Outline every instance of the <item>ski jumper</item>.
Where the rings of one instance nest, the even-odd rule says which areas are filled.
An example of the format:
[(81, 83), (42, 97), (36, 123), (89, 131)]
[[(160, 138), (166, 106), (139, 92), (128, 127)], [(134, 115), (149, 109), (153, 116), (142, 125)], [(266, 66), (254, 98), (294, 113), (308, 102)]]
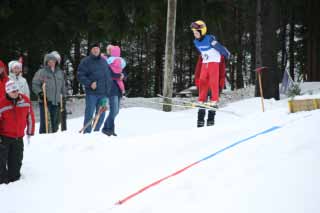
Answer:
[(198, 100), (203, 102), (207, 101), (208, 89), (211, 89), (211, 101), (219, 101), (219, 89), (222, 90), (225, 84), (225, 58), (228, 59), (231, 53), (222, 45), (217, 41), (213, 35), (205, 35), (201, 40), (195, 39), (194, 43), (196, 47), (201, 54), (201, 57), (199, 57), (196, 67), (195, 78), (195, 83), (199, 90), (199, 98)]
[(199, 78), (199, 96), (198, 101), (204, 102), (207, 101), (208, 93), (208, 89), (211, 88), (211, 101), (219, 101), (219, 64), (221, 59), (221, 55), (216, 49), (212, 47), (213, 36), (205, 35), (201, 40), (195, 39), (194, 43), (196, 47), (199, 51), (201, 53), (202, 61)]

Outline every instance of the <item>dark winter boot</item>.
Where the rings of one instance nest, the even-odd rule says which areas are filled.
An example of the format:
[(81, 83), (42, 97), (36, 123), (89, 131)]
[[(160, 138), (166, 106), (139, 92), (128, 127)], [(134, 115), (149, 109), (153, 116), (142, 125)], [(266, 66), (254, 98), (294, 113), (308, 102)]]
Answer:
[(199, 109), (198, 112), (198, 116), (197, 125), (198, 129), (199, 127), (203, 127), (205, 122), (204, 117), (205, 119), (206, 110), (204, 109)]
[(209, 110), (208, 113), (207, 126), (213, 126), (215, 122), (215, 119), (216, 111), (212, 110)]

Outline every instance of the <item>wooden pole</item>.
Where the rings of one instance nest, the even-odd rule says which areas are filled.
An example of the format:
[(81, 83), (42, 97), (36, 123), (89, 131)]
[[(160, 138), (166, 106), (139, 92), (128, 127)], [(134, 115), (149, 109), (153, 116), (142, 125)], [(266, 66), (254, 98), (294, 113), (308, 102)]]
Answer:
[(91, 125), (94, 120), (95, 120), (96, 116), (92, 118), (79, 130), (79, 133), (81, 133), (90, 125)]
[(261, 72), (258, 72), (259, 85), (260, 91), (261, 100), (262, 108), (262, 112), (266, 111), (264, 109), (264, 101), (263, 92), (262, 85), (261, 76)]
[(103, 112), (102, 107), (99, 107), (99, 109), (95, 117), (94, 122), (92, 126), (93, 131), (94, 130), (99, 120), (100, 116), (102, 113)]

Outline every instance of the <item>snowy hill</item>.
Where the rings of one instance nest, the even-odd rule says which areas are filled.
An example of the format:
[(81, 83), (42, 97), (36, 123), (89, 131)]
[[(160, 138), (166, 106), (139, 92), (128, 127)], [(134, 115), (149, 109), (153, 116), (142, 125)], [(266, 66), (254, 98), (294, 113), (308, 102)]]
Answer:
[[(311, 213), (320, 212), (320, 183), (320, 171), (318, 167), (320, 160), (320, 137), (319, 132), (320, 110), (288, 114), (287, 100), (265, 100), (265, 112), (261, 113), (260, 98), (248, 98), (228, 105), (222, 109), (238, 113), (240, 117), (218, 111), (215, 126), (197, 129), (196, 124), (197, 109), (192, 109), (167, 113), (154, 109), (135, 107), (122, 109), (117, 119), (116, 130), (118, 137), (108, 137), (100, 133), (82, 135), (77, 133), (82, 125), (83, 118), (75, 118), (68, 121), (68, 131), (54, 134), (33, 136), (30, 144), (26, 144), (22, 170), (23, 176), (20, 181), (7, 185), (0, 185), (0, 213), (100, 213), (104, 212), (127, 213), (185, 213), (204, 212), (243, 213), (285, 213)], [(125, 202), (121, 205), (114, 205), (120, 200)], [(312, 94), (320, 94), (319, 90)], [(163, 178), (162, 182), (155, 182)], [(143, 188), (154, 184), (149, 188)]]

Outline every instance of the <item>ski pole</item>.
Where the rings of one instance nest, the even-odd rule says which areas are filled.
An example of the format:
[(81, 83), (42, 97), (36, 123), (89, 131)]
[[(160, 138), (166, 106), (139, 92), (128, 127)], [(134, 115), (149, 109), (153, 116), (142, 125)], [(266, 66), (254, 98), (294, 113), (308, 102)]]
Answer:
[(64, 131), (62, 129), (63, 115), (63, 110), (64, 112), (63, 107), (63, 97), (61, 93), (60, 98), (60, 119), (61, 131)]

